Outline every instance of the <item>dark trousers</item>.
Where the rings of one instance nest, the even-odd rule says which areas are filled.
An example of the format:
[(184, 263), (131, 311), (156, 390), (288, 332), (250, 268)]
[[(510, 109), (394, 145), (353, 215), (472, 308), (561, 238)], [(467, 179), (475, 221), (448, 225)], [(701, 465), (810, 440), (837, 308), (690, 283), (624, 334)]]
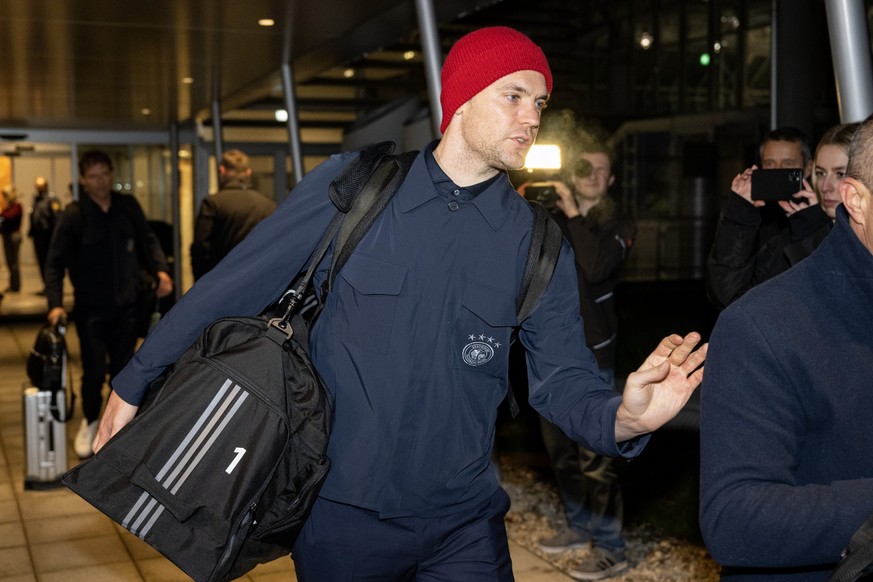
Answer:
[(77, 332), (79, 338), (83, 372), (81, 393), (82, 407), (85, 418), (89, 423), (99, 419), (102, 406), (102, 390), (108, 370), (110, 380), (124, 367), (133, 355), (137, 338), (136, 331), (136, 314), (135, 305), (103, 311), (91, 311), (76, 309), (74, 318)]
[(51, 237), (51, 232), (47, 235), (43, 234), (35, 234), (32, 238), (36, 257), (38, 264), (43, 284), (45, 283), (45, 269)]
[(19, 291), (21, 286), (19, 259), (19, 252), (21, 241), (21, 234), (19, 230), (15, 232), (4, 232), (2, 235), (5, 258), (6, 263), (10, 273), (9, 285), (9, 289), (14, 292)]
[(408, 517), (381, 519), (376, 512), (319, 498), (296, 543), (292, 554), (299, 582), (451, 582), (465, 581), (490, 582), (509, 582), (514, 581), (504, 519), (511, 502), (503, 489), (499, 489), (479, 507), (454, 514), (432, 518)]
[[(569, 527), (591, 540), (593, 546), (616, 552), (624, 550), (625, 544), (621, 534), (623, 517), (623, 499), (614, 459), (593, 453), (569, 438), (557, 427), (540, 417), (543, 441), (551, 461)], [(601, 370), (601, 375), (609, 382), (613, 381), (613, 370)]]

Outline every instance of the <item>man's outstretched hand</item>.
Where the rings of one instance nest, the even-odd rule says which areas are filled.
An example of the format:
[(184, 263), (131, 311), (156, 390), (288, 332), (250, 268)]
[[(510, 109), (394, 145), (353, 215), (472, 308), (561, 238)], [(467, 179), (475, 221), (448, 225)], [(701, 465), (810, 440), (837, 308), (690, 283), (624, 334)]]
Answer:
[(678, 414), (703, 379), (703, 364), (705, 360), (708, 343), (695, 350), (702, 337), (698, 333), (692, 332), (684, 337), (677, 334), (664, 338), (638, 369), (629, 375), (625, 387), (621, 404), (617, 412), (615, 431), (617, 442), (625, 441), (655, 430)]

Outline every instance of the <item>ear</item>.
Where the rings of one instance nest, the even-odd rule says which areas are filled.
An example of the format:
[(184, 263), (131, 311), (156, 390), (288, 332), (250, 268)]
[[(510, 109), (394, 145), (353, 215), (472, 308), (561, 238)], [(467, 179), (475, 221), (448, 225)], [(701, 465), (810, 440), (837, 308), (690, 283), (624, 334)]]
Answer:
[(863, 224), (865, 220), (865, 208), (870, 202), (870, 198), (871, 194), (864, 184), (854, 178), (846, 177), (841, 183), (839, 188), (841, 199), (852, 221)]

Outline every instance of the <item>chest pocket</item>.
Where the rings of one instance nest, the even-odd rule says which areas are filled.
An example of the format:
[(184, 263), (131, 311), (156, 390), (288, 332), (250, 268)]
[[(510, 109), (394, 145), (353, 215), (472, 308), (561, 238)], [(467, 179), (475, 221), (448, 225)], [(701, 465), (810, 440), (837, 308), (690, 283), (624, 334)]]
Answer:
[(345, 282), (336, 287), (337, 306), (333, 313), (331, 328), (332, 333), (342, 337), (347, 341), (369, 351), (377, 353), (386, 353), (390, 341), (398, 299), (403, 288), (407, 273), (407, 267), (389, 263), (361, 255), (353, 255), (339, 273), (338, 283)]
[(506, 366), (512, 329), (517, 324), (515, 308), (515, 295), (510, 291), (492, 287), (468, 280), (463, 289), (462, 304), (450, 335), (449, 341), (450, 367), (495, 376), (505, 376), (507, 372)]

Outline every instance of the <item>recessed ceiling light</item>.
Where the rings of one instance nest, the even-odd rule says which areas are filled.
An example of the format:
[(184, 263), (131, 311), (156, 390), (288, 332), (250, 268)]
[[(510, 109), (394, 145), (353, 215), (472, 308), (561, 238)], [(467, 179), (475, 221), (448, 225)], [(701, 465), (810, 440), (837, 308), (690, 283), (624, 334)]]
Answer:
[(416, 54), (415, 51), (410, 50), (404, 52), (403, 55), (404, 60), (410, 60), (414, 59)]
[(275, 110), (274, 114), (276, 121), (280, 122), (284, 122), (288, 121), (288, 114), (287, 110), (281, 109), (277, 109), (279, 110)]
[(258, 23), (260, 26), (267, 27), (271, 27), (275, 25), (275, 21), (272, 19), (268, 18), (258, 19)]
[(195, 82), (194, 81), (193, 77), (188, 76), (182, 78), (181, 81), (184, 84), (192, 84)]
[(356, 71), (352, 68), (348, 68), (344, 70), (343, 75), (346, 79), (354, 77)]

